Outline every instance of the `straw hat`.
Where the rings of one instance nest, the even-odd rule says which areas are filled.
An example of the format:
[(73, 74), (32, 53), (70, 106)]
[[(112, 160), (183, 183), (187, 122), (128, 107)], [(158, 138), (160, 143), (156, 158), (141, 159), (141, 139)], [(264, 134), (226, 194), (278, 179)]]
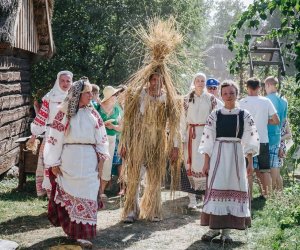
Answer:
[(103, 95), (104, 97), (101, 102), (105, 102), (106, 101), (120, 90), (118, 89), (116, 89), (111, 86), (106, 86), (103, 91)]

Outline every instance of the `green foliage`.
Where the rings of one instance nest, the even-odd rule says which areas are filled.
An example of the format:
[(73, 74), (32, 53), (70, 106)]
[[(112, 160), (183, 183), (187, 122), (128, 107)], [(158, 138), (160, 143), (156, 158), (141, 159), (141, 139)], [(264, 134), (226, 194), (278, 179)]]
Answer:
[(242, 43), (241, 43), (236, 40), (237, 31), (241, 29), (247, 29), (249, 30), (258, 29), (262, 22), (274, 14), (275, 10), (278, 10), (280, 17), (280, 28), (271, 30), (267, 33), (266, 38), (272, 38), (277, 36), (280, 38), (285, 38), (287, 42), (284, 46), (283, 50), (286, 54), (288, 52), (296, 54), (295, 65), (298, 72), (297, 77), (297, 83), (300, 79), (300, 37), (299, 4), (299, 0), (262, 0), (260, 1), (254, 1), (241, 16), (238, 21), (231, 26), (226, 35), (226, 41), (229, 49), (236, 53), (234, 60), (232, 60), (229, 67), (231, 73), (235, 73), (239, 72), (240, 68), (238, 63), (246, 64), (248, 57), (248, 46), (251, 37), (246, 35)]
[(191, 55), (188, 62), (192, 69), (199, 68), (199, 57), (197, 53), (194, 53), (196, 49), (195, 43), (199, 38), (204, 22), (199, 16), (204, 15), (205, 11), (204, 0), (180, 0), (176, 1), (170, 0), (139, 1), (135, 0), (119, 0), (115, 1), (101, 0), (67, 0), (63, 1), (55, 1), (53, 21), (52, 23), (54, 40), (56, 48), (56, 53), (53, 58), (39, 62), (33, 66), (32, 83), (34, 94), (43, 95), (36, 92), (42, 87), (43, 92), (48, 91), (52, 86), (58, 71), (66, 69), (73, 72), (76, 80), (83, 75), (89, 77), (90, 81), (99, 85), (117, 85), (126, 80), (129, 75), (136, 71), (137, 68), (143, 59), (143, 49), (136, 37), (134, 30), (139, 25), (145, 25), (148, 19), (157, 16), (164, 18), (174, 15), (181, 31), (185, 36), (185, 47), (189, 50)]
[(252, 236), (255, 240), (255, 247), (262, 249), (296, 249), (300, 233), (300, 219), (299, 221), (300, 213), (300, 184), (295, 184), (286, 188), (285, 188), (283, 193), (274, 193), (267, 201), (263, 209), (259, 210), (253, 211), (254, 215)]

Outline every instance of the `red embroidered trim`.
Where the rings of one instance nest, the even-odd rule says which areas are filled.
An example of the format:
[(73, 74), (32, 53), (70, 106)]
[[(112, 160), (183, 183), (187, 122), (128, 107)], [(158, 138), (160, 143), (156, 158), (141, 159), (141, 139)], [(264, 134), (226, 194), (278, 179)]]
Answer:
[(64, 131), (65, 127), (64, 126), (61, 122), (65, 114), (66, 113), (64, 113), (61, 111), (59, 111), (56, 115), (52, 123), (51, 128), (58, 130), (60, 132)]
[(98, 129), (104, 125), (103, 121), (101, 117), (95, 109), (92, 109), (91, 112), (96, 118), (97, 120), (98, 126), (95, 127)]
[(41, 126), (45, 126), (45, 120), (44, 119), (42, 120), (38, 118), (40, 117), (36, 116), (33, 122), (35, 125)]
[(64, 125), (58, 121), (56, 120), (54, 120), (51, 126), (51, 128), (58, 130), (60, 132), (64, 131)]
[(220, 190), (212, 189), (210, 193), (209, 199), (215, 201), (234, 201), (241, 203), (246, 203), (249, 199), (248, 193), (247, 192), (232, 190)]
[(84, 224), (88, 223), (93, 225), (96, 224), (97, 220), (97, 202), (89, 199), (80, 198), (72, 196), (64, 191), (64, 190), (57, 186), (56, 203), (60, 203), (68, 212), (72, 221), (81, 222)]

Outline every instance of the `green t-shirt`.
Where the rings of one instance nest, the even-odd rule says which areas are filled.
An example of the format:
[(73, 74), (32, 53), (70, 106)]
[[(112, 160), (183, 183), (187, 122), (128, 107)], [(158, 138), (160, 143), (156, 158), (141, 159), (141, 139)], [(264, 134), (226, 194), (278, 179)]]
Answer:
[[(121, 117), (121, 108), (116, 104), (113, 109), (113, 110), (110, 115), (107, 115), (105, 111), (101, 108), (101, 105), (94, 105), (95, 109), (97, 110), (104, 122), (111, 119), (113, 119), (115, 120), (111, 123), (114, 125), (118, 125)], [(110, 129), (106, 128), (107, 135), (112, 136), (119, 134), (119, 132), (113, 129)]]

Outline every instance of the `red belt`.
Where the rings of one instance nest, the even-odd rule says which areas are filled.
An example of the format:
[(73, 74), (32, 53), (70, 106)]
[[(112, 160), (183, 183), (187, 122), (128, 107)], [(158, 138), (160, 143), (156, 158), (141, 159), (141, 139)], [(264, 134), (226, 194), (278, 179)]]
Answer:
[(192, 173), (191, 174), (192, 157), (192, 140), (196, 138), (196, 132), (195, 127), (201, 126), (205, 126), (205, 124), (189, 124), (189, 131), (188, 148), (188, 157), (187, 161), (188, 167), (188, 171), (187, 175), (191, 175)]

